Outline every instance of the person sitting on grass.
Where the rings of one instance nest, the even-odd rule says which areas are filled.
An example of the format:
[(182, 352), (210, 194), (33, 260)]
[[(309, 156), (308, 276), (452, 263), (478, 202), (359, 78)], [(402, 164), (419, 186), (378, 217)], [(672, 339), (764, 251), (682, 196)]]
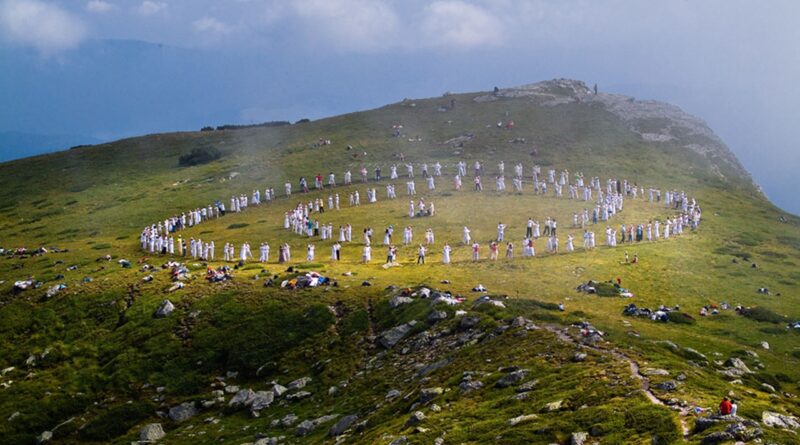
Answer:
[(732, 404), (728, 398), (727, 397), (723, 397), (723, 399), (719, 406), (719, 414), (725, 416), (730, 415), (732, 411)]

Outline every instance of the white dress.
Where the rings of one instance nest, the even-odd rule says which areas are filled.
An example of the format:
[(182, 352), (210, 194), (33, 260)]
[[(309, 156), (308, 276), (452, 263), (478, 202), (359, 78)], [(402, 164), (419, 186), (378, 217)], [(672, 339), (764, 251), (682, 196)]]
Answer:
[(443, 264), (449, 264), (450, 262), (450, 253), (451, 249), (449, 245), (443, 248), (443, 256), (442, 260)]

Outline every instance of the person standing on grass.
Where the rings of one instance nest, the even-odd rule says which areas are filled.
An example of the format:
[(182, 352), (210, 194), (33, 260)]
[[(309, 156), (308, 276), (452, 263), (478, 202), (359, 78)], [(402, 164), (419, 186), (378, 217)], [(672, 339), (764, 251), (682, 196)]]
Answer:
[(425, 264), (425, 260), (426, 248), (424, 245), (420, 244), (418, 250), (417, 264)]
[(489, 246), (490, 250), (490, 260), (495, 261), (497, 260), (498, 254), (498, 243), (494, 241), (492, 241)]
[(443, 256), (442, 260), (443, 264), (450, 264), (450, 258), (451, 250), (452, 250), (449, 244), (445, 243), (443, 247)]
[(497, 228), (497, 241), (500, 242), (504, 241), (504, 233), (506, 226), (506, 225), (501, 222), (499, 222)]

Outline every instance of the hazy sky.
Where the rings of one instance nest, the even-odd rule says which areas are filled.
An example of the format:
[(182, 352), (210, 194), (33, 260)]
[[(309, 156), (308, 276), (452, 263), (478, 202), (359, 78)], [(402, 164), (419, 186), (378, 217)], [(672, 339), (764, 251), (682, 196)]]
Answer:
[(800, 214), (800, 195), (794, 189), (800, 158), (797, 142), (800, 66), (800, 1), (577, 1), (442, 0), (430, 2), (411, 0), (224, 0), (0, 0), (0, 132), (81, 135), (89, 140), (180, 129), (198, 129), (201, 125), (319, 117), (378, 106), (407, 97), (439, 96), (444, 91), (484, 90), (565, 76), (599, 84), (602, 90), (671, 102), (705, 119), (733, 150), (777, 205)]

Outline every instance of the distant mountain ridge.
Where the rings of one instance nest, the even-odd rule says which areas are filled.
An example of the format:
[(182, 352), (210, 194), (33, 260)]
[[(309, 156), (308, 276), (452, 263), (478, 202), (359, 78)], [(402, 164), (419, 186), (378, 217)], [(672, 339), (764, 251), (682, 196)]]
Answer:
[(21, 158), (33, 156), (56, 151), (64, 150), (77, 145), (88, 145), (102, 142), (101, 140), (91, 136), (81, 135), (53, 134), (41, 134), (10, 131), (0, 132), (0, 162)]

